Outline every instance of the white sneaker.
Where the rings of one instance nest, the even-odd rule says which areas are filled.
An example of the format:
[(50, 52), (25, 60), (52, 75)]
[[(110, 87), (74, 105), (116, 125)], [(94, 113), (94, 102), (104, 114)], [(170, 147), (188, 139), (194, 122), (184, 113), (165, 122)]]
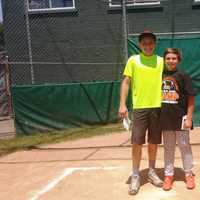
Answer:
[(148, 181), (154, 185), (158, 187), (162, 187), (163, 183), (163, 182), (158, 176), (154, 170), (150, 170), (148, 173)]
[(130, 195), (136, 195), (138, 192), (140, 188), (140, 177), (137, 175), (132, 175), (131, 178), (131, 182), (129, 186), (129, 190), (128, 191)]

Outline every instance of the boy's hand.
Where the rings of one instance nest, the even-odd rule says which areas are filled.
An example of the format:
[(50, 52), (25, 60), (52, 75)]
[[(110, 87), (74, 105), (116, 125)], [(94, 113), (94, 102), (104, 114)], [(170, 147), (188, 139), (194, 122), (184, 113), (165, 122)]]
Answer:
[(191, 129), (192, 125), (192, 120), (187, 118), (186, 119), (184, 124), (185, 128)]
[(118, 114), (121, 119), (126, 118), (128, 118), (128, 110), (126, 106), (127, 105), (120, 105), (119, 109)]

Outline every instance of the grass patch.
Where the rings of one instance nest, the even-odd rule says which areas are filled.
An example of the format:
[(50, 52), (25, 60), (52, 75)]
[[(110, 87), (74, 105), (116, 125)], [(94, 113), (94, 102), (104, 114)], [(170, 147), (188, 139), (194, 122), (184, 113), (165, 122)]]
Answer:
[(121, 123), (114, 123), (116, 124), (89, 126), (80, 128), (76, 128), (63, 131), (60, 131), (48, 133), (40, 133), (27, 136), (20, 136), (10, 139), (1, 139), (0, 142), (0, 156), (17, 151), (22, 150), (26, 150), (35, 148), (37, 145), (57, 143), (65, 141), (78, 139), (82, 138), (86, 138), (94, 136), (101, 135), (110, 134), (118, 132), (123, 131), (123, 129)]

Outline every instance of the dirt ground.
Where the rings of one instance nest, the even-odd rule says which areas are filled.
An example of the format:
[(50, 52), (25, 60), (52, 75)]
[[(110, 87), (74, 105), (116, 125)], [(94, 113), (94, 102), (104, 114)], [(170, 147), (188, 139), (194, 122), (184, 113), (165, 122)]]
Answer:
[[(65, 200), (69, 199), (74, 200), (123, 200), (127, 199), (144, 200), (199, 200), (200, 192), (200, 129), (196, 128), (191, 134), (191, 141), (194, 159), (194, 170), (196, 181), (196, 188), (193, 190), (187, 190), (185, 186), (181, 159), (179, 151), (177, 149), (175, 164), (176, 168), (175, 173), (176, 175), (173, 189), (167, 192), (148, 183), (146, 179), (147, 169), (148, 164), (146, 146), (143, 147), (143, 158), (141, 164), (141, 169), (142, 185), (139, 193), (135, 196), (130, 196), (127, 191), (131, 169), (131, 151), (129, 139), (131, 134), (125, 132), (101, 136), (56, 144), (40, 146), (38, 149), (17, 152), (0, 158), (0, 200)], [(157, 164), (157, 171), (160, 177), (163, 178), (163, 147), (161, 144), (158, 149)]]

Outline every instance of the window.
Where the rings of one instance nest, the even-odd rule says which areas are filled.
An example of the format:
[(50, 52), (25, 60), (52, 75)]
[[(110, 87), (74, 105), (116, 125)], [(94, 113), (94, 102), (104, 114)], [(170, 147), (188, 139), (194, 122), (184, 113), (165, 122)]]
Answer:
[(194, 9), (199, 9), (200, 7), (200, 0), (193, 0), (192, 7)]
[(75, 5), (74, 1), (76, 0), (28, 0), (29, 6), (29, 10), (48, 10), (65, 9), (70, 9), (75, 8)]
[[(135, 6), (150, 5), (155, 5), (160, 4), (160, 1), (156, 0), (126, 0), (126, 5), (129, 6)], [(117, 7), (121, 6), (121, 4), (122, 0), (110, 0), (109, 6), (110, 5), (112, 7)]]

